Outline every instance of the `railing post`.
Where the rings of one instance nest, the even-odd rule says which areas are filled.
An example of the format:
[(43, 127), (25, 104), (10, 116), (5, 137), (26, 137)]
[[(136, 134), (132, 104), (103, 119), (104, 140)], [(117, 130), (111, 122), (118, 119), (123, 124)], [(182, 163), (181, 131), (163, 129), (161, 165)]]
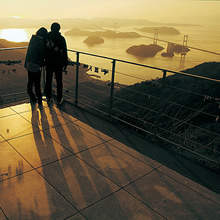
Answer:
[(79, 52), (76, 52), (76, 78), (75, 93), (75, 104), (77, 107), (78, 103), (78, 91), (79, 77), (79, 64), (80, 66), (79, 61)]
[[(45, 66), (43, 66), (42, 68), (43, 78), (42, 76), (43, 80), (42, 78), (43, 82), (43, 92), (44, 96), (43, 94), (43, 99), (46, 99), (45, 87), (46, 83), (46, 79)], [(42, 91), (42, 88), (41, 89)]]
[(116, 60), (114, 59), (113, 58), (112, 65), (112, 75), (111, 84), (110, 97), (109, 112), (109, 120), (111, 119), (112, 111), (113, 99), (114, 85), (115, 71)]
[(161, 110), (163, 98), (163, 94), (165, 86), (165, 82), (167, 71), (165, 70), (163, 70), (163, 74), (162, 83), (160, 90), (160, 96), (159, 103), (159, 107), (157, 115), (156, 124), (155, 131), (154, 135), (157, 136), (158, 132), (158, 126), (161, 115)]
[(43, 88), (45, 89), (46, 78), (45, 73), (45, 67), (43, 66), (42, 70), (43, 68)]

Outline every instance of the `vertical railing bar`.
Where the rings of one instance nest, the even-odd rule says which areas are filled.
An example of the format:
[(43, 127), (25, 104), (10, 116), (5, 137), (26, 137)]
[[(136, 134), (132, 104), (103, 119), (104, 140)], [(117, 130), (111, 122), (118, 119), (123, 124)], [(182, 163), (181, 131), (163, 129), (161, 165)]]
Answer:
[(78, 91), (79, 77), (79, 64), (80, 66), (79, 61), (79, 52), (76, 52), (76, 78), (75, 93), (75, 104), (77, 107), (78, 103)]
[(113, 59), (112, 64), (112, 73), (111, 86), (110, 95), (109, 110), (109, 120), (111, 119), (112, 111), (113, 99), (114, 85), (115, 73), (115, 69), (116, 61), (117, 60)]
[(158, 126), (161, 115), (161, 110), (163, 98), (163, 91), (165, 87), (165, 82), (167, 71), (165, 70), (163, 70), (163, 74), (162, 83), (160, 90), (160, 96), (159, 103), (159, 107), (157, 115), (155, 130), (155, 132), (154, 136), (156, 137), (158, 133)]

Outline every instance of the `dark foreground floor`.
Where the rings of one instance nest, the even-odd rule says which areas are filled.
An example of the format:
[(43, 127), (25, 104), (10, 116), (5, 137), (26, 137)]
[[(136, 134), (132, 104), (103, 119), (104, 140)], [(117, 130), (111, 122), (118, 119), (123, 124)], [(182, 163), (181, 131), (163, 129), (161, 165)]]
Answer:
[(60, 108), (52, 104), (48, 106), (45, 101), (40, 109), (37, 104), (33, 106), (28, 103), (19, 104), (0, 109), (0, 219), (30, 220), (37, 219), (67, 219), (71, 220), (82, 219), (97, 220), (110, 219), (115, 220), (178, 219), (220, 220), (220, 198), (219, 191), (220, 179), (218, 175), (150, 143), (146, 140), (140, 138), (119, 127), (115, 126), (65, 102)]

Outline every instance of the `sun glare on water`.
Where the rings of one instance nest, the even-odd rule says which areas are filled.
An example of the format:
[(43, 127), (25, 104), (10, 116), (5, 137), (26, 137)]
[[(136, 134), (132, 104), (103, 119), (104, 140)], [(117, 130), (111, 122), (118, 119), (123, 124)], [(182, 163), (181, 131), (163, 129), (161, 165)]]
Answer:
[(9, 41), (18, 42), (24, 42), (28, 41), (27, 33), (26, 33), (24, 29), (4, 29), (0, 31), (0, 37), (1, 39), (5, 39)]

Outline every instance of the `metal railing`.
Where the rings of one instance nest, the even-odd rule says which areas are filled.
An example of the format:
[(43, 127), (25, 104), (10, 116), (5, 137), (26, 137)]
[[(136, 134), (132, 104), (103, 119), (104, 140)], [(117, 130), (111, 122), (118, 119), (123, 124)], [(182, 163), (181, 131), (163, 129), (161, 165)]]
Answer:
[[(220, 170), (220, 118), (219, 120), (220, 97), (215, 97), (220, 92), (217, 92), (220, 87), (220, 80), (199, 75), (194, 75), (188, 72), (179, 72), (107, 57), (73, 50), (68, 50), (70, 55), (74, 55), (68, 66), (68, 75), (64, 77), (64, 95), (65, 99), (98, 115), (108, 120), (126, 127), (147, 138), (172, 149), (215, 170)], [(157, 76), (154, 80), (144, 75), (140, 76), (136, 76), (140, 69), (146, 69), (146, 75), (152, 70), (157, 72)], [(127, 85), (122, 83), (126, 77), (134, 80), (133, 84)], [(132, 69), (133, 74), (128, 73), (123, 70), (126, 64), (126, 70)], [(120, 77), (120, 83), (116, 82), (116, 77)], [(195, 85), (190, 87), (187, 88), (188, 85)], [(96, 74), (89, 74), (94, 71)], [(100, 76), (102, 79), (95, 79)], [(56, 93), (56, 88), (53, 92)], [(100, 75), (104, 73), (102, 77)]]

